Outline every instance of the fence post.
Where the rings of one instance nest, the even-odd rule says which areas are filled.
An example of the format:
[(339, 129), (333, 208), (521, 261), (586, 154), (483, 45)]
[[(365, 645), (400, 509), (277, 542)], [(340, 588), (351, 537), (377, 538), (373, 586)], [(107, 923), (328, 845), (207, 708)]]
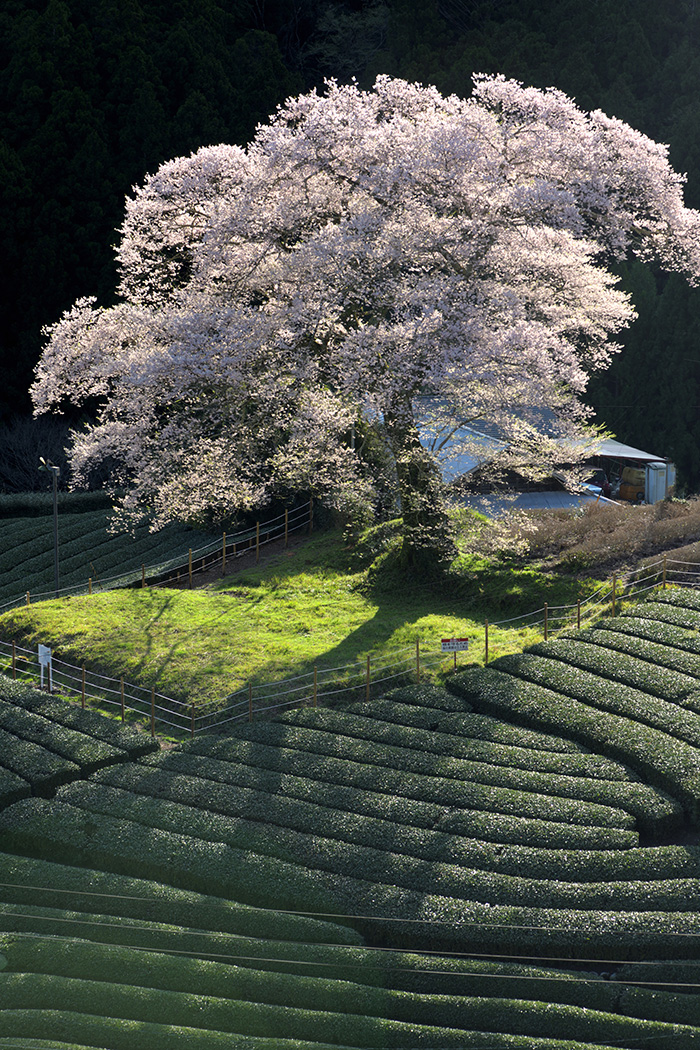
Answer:
[(192, 700), (191, 709), (191, 737), (194, 738), (195, 732), (195, 704)]
[(547, 641), (548, 639), (548, 604), (546, 601), (544, 604), (544, 640)]
[(420, 640), (418, 637), (416, 640), (416, 668), (417, 684), (420, 684)]
[(226, 532), (223, 532), (222, 560), (222, 576), (226, 575), (225, 574), (226, 568)]
[(577, 629), (581, 630), (580, 629), (581, 615), (581, 603), (579, 598), (577, 601)]
[(612, 616), (615, 617), (616, 615), (616, 573), (613, 573), (612, 598)]
[(124, 722), (125, 720), (125, 710), (124, 687), (124, 680), (123, 675), (120, 679), (120, 685), (121, 707), (121, 721)]
[(151, 736), (154, 737), (155, 735), (155, 686), (152, 686), (151, 695)]
[(663, 559), (663, 564), (662, 585), (662, 589), (666, 590), (667, 568), (667, 556), (668, 555), (664, 554)]
[(252, 698), (252, 683), (249, 683), (248, 691), (249, 697), (249, 722), (252, 722), (253, 711)]
[(30, 604), (30, 593), (28, 590), (26, 593), (26, 605), (29, 606)]
[(313, 530), (313, 496), (310, 496), (309, 503), (309, 515), (308, 530), (310, 536)]
[(145, 564), (142, 563), (142, 588), (145, 588)]
[(288, 508), (285, 508), (284, 513), (284, 543), (285, 549), (288, 545)]
[(484, 659), (484, 665), (488, 664), (489, 644), (489, 639), (488, 637), (489, 623), (487, 618), (485, 621), (485, 636)]
[(370, 656), (368, 653), (366, 660), (366, 694), (365, 698), (367, 702), (370, 698)]
[(192, 560), (192, 551), (191, 547), (188, 551), (188, 570), (189, 588), (192, 589), (193, 583)]
[(314, 674), (313, 697), (313, 707), (316, 708), (317, 704), (317, 667), (318, 666), (314, 665)]
[(88, 591), (89, 595), (92, 595), (93, 591), (92, 590), (92, 578), (89, 578), (88, 583)]
[(16, 679), (16, 644), (13, 638), (12, 645), (12, 674), (13, 680)]
[(256, 522), (256, 565), (259, 561), (260, 547), (260, 526), (259, 522)]
[(86, 681), (86, 669), (83, 663), (82, 670), (82, 676), (81, 699), (81, 705), (84, 710), (85, 707)]

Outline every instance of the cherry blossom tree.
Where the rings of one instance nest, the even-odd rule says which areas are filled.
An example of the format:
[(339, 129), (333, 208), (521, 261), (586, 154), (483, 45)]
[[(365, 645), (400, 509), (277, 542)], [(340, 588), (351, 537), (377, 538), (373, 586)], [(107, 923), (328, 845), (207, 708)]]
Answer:
[(244, 149), (221, 145), (166, 163), (128, 199), (118, 252), (121, 302), (106, 310), (84, 299), (51, 328), (32, 391), (37, 414), (88, 399), (99, 404), (97, 423), (74, 436), (71, 457), (77, 483), (105, 456), (119, 463), (128, 492), (121, 505), (126, 515), (148, 514), (156, 527), (173, 518), (197, 519), (261, 506), (276, 493), (309, 489), (351, 516), (372, 499), (373, 477), (350, 434), (369, 421), (381, 421), (395, 459), (404, 528), (403, 561), (415, 566), (447, 559), (451, 550), (436, 455), (420, 442), (414, 406), (419, 395), (435, 395), (442, 433), (483, 418), (498, 424), (510, 456), (541, 464), (576, 460), (591, 437), (582, 398), (590, 372), (606, 366), (618, 348), (613, 337), (634, 318), (633, 304), (617, 287), (609, 266), (632, 253), (694, 278), (700, 275), (700, 214), (683, 207), (683, 178), (669, 167), (666, 148), (601, 112), (585, 113), (558, 90), (535, 90), (501, 77), (477, 76), (471, 98), (442, 97), (437, 90), (380, 75), (371, 91), (329, 82), (323, 95), (313, 92), (287, 101)]

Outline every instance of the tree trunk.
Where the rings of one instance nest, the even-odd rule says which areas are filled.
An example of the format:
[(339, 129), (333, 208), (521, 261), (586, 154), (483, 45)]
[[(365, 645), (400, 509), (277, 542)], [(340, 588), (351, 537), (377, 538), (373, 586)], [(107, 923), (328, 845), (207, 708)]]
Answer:
[(386, 412), (384, 421), (396, 464), (403, 522), (403, 539), (400, 557), (402, 568), (422, 574), (437, 570), (450, 562), (456, 553), (450, 534), (449, 520), (443, 502), (443, 487), (440, 472), (431, 453), (421, 445), (411, 403), (408, 398)]

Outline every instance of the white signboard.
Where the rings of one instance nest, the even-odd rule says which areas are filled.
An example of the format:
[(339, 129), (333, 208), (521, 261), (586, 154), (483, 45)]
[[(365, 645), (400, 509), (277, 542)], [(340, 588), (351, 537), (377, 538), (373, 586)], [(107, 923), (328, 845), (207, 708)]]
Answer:
[(466, 638), (450, 638), (441, 640), (441, 652), (455, 652), (468, 650), (469, 646), (469, 640)]
[(40, 688), (44, 689), (44, 673), (47, 669), (48, 677), (48, 690), (52, 693), (52, 652), (50, 647), (38, 644), (38, 658), (40, 666)]

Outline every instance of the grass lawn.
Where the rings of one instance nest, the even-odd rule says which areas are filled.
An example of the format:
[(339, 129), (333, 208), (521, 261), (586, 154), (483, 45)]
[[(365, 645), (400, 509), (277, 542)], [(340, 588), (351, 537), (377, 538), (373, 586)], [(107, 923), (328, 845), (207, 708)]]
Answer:
[[(249, 682), (272, 681), (308, 671), (312, 667), (339, 667), (365, 658), (367, 654), (413, 646), (418, 636), (423, 651), (439, 653), (441, 637), (469, 637), (473, 649), (458, 659), (484, 660), (484, 617), (472, 611), (481, 591), (484, 603), (488, 600), (488, 566), (483, 567), (471, 595), (451, 596), (433, 587), (367, 588), (367, 569), (352, 569), (339, 531), (319, 532), (305, 543), (272, 556), (264, 563), (194, 590), (162, 589), (119, 590), (93, 595), (52, 600), (13, 610), (0, 617), (0, 637), (30, 647), (46, 643), (63, 659), (157, 689), (179, 699), (219, 699)], [(541, 637), (537, 627), (489, 630), (489, 657), (519, 650)], [(536, 608), (540, 596), (527, 590), (528, 575), (512, 582), (527, 608)]]

